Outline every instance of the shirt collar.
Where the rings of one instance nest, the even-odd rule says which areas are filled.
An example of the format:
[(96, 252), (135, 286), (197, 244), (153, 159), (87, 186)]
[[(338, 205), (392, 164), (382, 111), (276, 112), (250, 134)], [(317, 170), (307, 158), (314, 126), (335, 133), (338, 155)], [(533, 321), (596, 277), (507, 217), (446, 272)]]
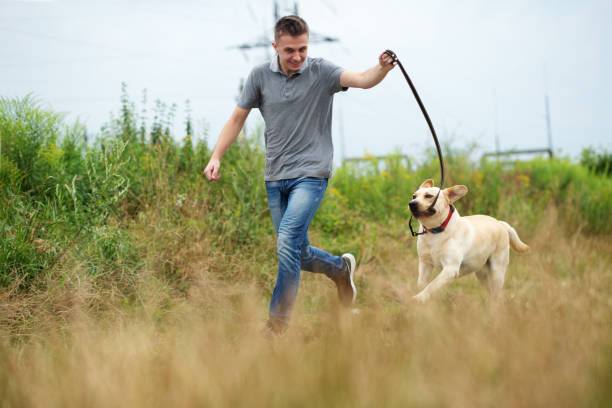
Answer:
[[(284, 75), (280, 68), (280, 65), (278, 61), (278, 54), (276, 54), (274, 58), (273, 57), (271, 61), (269, 67), (273, 72), (277, 72), (282, 74)], [(309, 57), (306, 57), (305, 61), (304, 62), (300, 68), (296, 73), (297, 74), (302, 74), (309, 64)]]

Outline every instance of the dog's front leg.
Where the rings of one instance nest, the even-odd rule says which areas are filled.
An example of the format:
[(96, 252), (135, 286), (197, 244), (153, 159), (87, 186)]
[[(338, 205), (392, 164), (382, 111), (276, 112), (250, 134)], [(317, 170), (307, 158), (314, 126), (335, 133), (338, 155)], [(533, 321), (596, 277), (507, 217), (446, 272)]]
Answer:
[(433, 269), (433, 265), (429, 262), (419, 258), (418, 269), (418, 275), (417, 286), (419, 291), (423, 290), (424, 287), (430, 282)]
[(418, 294), (412, 298), (419, 302), (423, 303), (427, 301), (433, 294), (435, 292), (445, 285), (449, 283), (453, 280), (458, 277), (459, 273), (459, 265), (453, 265), (446, 265), (442, 270), (438, 276), (432, 281)]

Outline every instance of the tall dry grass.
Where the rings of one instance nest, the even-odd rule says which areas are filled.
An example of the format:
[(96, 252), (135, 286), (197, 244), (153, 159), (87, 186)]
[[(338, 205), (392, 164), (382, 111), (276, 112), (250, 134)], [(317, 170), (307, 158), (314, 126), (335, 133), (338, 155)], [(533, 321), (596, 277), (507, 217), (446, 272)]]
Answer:
[[(609, 406), (611, 395), (607, 388), (612, 378), (612, 267), (612, 245), (608, 241), (579, 234), (570, 236), (558, 223), (556, 211), (551, 210), (524, 239), (533, 247), (530, 255), (512, 255), (502, 303), (492, 305), (473, 275), (459, 279), (427, 305), (419, 306), (405, 301), (416, 289), (416, 253), (413, 242), (405, 233), (405, 223), (384, 231), (370, 229), (360, 241), (361, 264), (358, 270), (358, 314), (339, 309), (333, 284), (323, 276), (303, 275), (292, 327), (286, 336), (270, 341), (260, 335), (270, 295), (257, 280), (262, 268), (273, 266), (273, 262), (249, 253), (238, 253), (229, 258), (212, 250), (212, 237), (203, 236), (168, 261), (178, 263), (192, 283), (182, 297), (175, 294), (176, 285), (169, 285), (144, 267), (138, 276), (134, 298), (127, 305), (124, 297), (113, 296), (120, 289), (95, 287), (85, 268), (75, 261), (64, 280), (46, 281), (46, 290), (16, 297), (8, 287), (1, 294), (0, 397), (4, 407), (210, 406), (449, 406), (458, 407)], [(144, 223), (133, 230), (147, 245), (155, 245)], [(231, 279), (217, 272), (226, 269)], [(151, 256), (146, 262), (159, 261)]]

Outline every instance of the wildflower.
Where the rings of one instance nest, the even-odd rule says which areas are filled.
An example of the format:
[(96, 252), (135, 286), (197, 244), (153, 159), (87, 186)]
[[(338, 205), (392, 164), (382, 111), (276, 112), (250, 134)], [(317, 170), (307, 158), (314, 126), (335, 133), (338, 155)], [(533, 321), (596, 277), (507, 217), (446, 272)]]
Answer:
[(390, 177), (390, 173), (386, 171), (382, 171), (381, 174), (384, 177), (388, 178)]
[(517, 180), (518, 180), (521, 186), (521, 187), (525, 188), (529, 187), (530, 183), (530, 179), (529, 176), (522, 174), (517, 176)]

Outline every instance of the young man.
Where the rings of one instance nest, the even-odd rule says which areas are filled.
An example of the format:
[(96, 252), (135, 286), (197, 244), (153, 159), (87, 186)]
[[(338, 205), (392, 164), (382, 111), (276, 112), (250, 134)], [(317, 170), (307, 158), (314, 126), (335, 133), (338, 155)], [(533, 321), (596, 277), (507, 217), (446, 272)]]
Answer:
[(332, 105), (334, 93), (353, 87), (367, 89), (378, 84), (395, 65), (387, 54), (381, 54), (377, 65), (363, 72), (347, 71), (323, 59), (307, 57), (309, 32), (306, 22), (298, 16), (285, 16), (275, 24), (275, 40), (272, 44), (278, 55), (271, 62), (256, 66), (249, 75), (234, 112), (221, 132), (219, 139), (204, 173), (210, 181), (219, 179), (220, 159), (237, 137), (251, 109), (259, 108), (265, 122), (266, 163), (264, 176), (269, 206), (277, 235), (278, 275), (271, 301), (267, 327), (276, 334), (286, 330), (299, 285), (301, 270), (324, 274), (335, 282), (342, 306), (352, 306), (357, 293), (353, 280), (356, 263), (353, 255), (334, 256), (310, 245), (307, 233), (310, 224), (323, 198), (332, 169), (333, 148), (331, 134)]

